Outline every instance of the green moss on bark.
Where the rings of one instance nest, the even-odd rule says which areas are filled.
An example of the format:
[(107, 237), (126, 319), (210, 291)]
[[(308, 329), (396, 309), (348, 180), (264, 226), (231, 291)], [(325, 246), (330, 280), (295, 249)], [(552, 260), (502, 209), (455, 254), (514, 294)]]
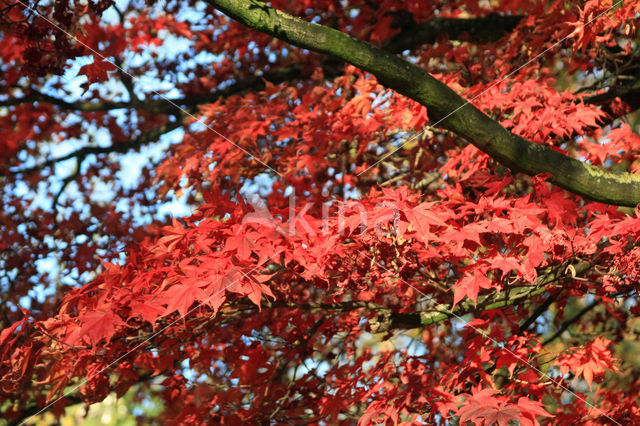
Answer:
[(298, 19), (256, 0), (207, 0), (211, 5), (244, 25), (306, 49), (334, 56), (375, 75), (380, 83), (426, 106), (433, 121), (440, 121), (439, 125), (462, 137), (509, 168), (531, 175), (549, 173), (551, 182), (569, 191), (594, 200), (610, 204), (635, 207), (640, 201), (640, 176), (628, 173), (607, 171), (579, 161), (544, 146), (538, 145), (512, 134), (477, 108), (467, 102), (450, 88), (434, 78), (422, 69), (370, 44), (331, 28)]

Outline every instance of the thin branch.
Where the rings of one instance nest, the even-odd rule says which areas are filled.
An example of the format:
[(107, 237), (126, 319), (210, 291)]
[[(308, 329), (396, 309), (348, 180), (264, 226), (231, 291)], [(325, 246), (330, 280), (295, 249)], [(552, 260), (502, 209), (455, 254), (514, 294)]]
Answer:
[(76, 158), (80, 160), (91, 154), (124, 153), (150, 142), (157, 140), (162, 135), (182, 126), (183, 122), (183, 117), (178, 117), (175, 121), (164, 125), (137, 138), (125, 143), (120, 143), (106, 147), (94, 146), (86, 146), (63, 156), (54, 158), (47, 160), (42, 163), (32, 167), (12, 171), (12, 174), (27, 174), (37, 172), (42, 170), (57, 163), (71, 159)]
[[(623, 85), (614, 86), (609, 88), (606, 92), (585, 98), (584, 102), (588, 104), (600, 105), (607, 104), (618, 98), (628, 105), (629, 111), (634, 111), (640, 108), (640, 77)], [(609, 108), (605, 107), (606, 112), (611, 115), (615, 115), (615, 112)]]
[(598, 305), (600, 304), (597, 300), (592, 302), (586, 306), (580, 311), (576, 315), (569, 319), (564, 321), (555, 333), (543, 341), (542, 346), (547, 345), (562, 335), (567, 329), (581, 318), (587, 313)]
[(545, 312), (546, 312), (549, 307), (557, 298), (560, 292), (556, 292), (548, 297), (544, 302), (537, 307), (534, 311), (519, 327), (519, 334), (522, 334), (527, 331), (532, 324)]
[(71, 110), (87, 112), (104, 111), (127, 108), (131, 108), (131, 103), (127, 102), (90, 101), (81, 101), (69, 102), (53, 96), (42, 93), (34, 89), (22, 89), (30, 93), (20, 98), (11, 98), (0, 102), (0, 107), (7, 107), (37, 102), (52, 104), (57, 106), (65, 110)]
[[(265, 80), (275, 85), (288, 81), (309, 77), (311, 74), (300, 65), (296, 64), (288, 67), (267, 71), (259, 75), (244, 78), (230, 84), (226, 87), (206, 94), (176, 98), (154, 98), (138, 102), (134, 95), (130, 101), (77, 101), (71, 102), (28, 88), (21, 89), (29, 94), (18, 98), (11, 98), (0, 102), (0, 107), (7, 107), (37, 102), (46, 103), (58, 106), (62, 110), (86, 112), (108, 111), (123, 109), (137, 109), (154, 113), (173, 114), (180, 114), (184, 112), (181, 108), (189, 110), (203, 104), (211, 103), (235, 95), (239, 95), (249, 91), (260, 91), (265, 89)], [(334, 60), (322, 62), (323, 67), (326, 77), (331, 78), (340, 74), (342, 67)], [(122, 84), (132, 93), (132, 82), (128, 84), (125, 77)]]
[[(76, 164), (75, 168), (73, 172), (63, 179), (61, 187), (53, 198), (51, 208), (53, 210), (55, 210), (59, 199), (62, 194), (70, 183), (79, 176), (84, 158), (87, 158), (83, 156), (81, 157), (76, 157)], [(53, 218), (57, 223), (57, 215)]]
[[(118, 58), (116, 58), (115, 63), (117, 70), (118, 75), (129, 96), (130, 104), (135, 107), (135, 106), (140, 104), (140, 100), (137, 96), (134, 91), (134, 83), (131, 74), (124, 72), (122, 68), (122, 61)], [(121, 12), (116, 8), (116, 10), (120, 16), (121, 22), (123, 22), (123, 16)]]

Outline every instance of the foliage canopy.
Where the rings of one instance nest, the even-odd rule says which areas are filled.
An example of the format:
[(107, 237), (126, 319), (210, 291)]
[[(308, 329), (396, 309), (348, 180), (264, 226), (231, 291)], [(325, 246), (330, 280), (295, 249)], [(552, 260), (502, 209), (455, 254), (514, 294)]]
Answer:
[[(138, 0), (52, 1), (3, 0), (0, 9), (0, 178), (3, 188), (0, 216), (0, 415), (14, 425), (47, 410), (58, 416), (71, 404), (102, 402), (110, 393), (134, 401), (163, 401), (160, 412), (138, 414), (144, 422), (175, 423), (475, 423), (640, 424), (640, 362), (638, 358), (640, 251), (640, 191), (640, 87), (639, 2), (602, 0), (416, 1), (403, 0), (283, 1), (228, 0), (143, 2)], [(167, 215), (169, 207), (183, 204), (190, 213)]]

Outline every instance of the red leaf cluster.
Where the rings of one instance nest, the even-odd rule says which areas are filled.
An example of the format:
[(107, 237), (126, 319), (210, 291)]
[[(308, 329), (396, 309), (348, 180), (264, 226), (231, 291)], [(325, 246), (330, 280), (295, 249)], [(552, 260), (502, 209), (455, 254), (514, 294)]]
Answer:
[[(27, 8), (15, 2), (1, 9), (0, 46), (0, 178), (4, 189), (0, 214), (0, 416), (19, 423), (44, 408), (60, 417), (69, 403), (98, 403), (111, 393), (143, 406), (153, 400), (163, 406), (157, 416), (137, 420), (173, 424), (514, 424), (639, 424), (637, 340), (640, 279), (640, 211), (597, 203), (550, 185), (549, 174), (530, 176), (509, 169), (446, 129), (421, 105), (389, 89), (369, 73), (248, 29), (205, 4), (188, 2), (134, 3), (56, 1)], [(276, 0), (269, 5), (390, 50), (432, 74), (516, 134), (609, 171), (636, 173), (640, 170), (640, 140), (637, 119), (639, 2), (567, 1), (291, 1)], [(77, 80), (61, 76), (72, 67), (88, 78), (79, 94)], [(177, 203), (189, 214), (165, 215)]]

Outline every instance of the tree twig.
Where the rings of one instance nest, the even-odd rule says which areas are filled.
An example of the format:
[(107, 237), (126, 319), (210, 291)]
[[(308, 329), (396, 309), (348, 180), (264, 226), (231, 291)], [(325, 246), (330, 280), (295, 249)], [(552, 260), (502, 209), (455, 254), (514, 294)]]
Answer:
[(587, 313), (594, 308), (600, 303), (597, 300), (592, 302), (579, 311), (576, 315), (569, 319), (564, 321), (554, 334), (545, 339), (541, 346), (545, 346), (547, 345), (559, 337), (572, 325), (576, 322)]
[(183, 126), (183, 118), (179, 117), (174, 122), (168, 123), (135, 139), (125, 143), (120, 143), (106, 147), (94, 146), (86, 146), (63, 156), (52, 158), (32, 167), (12, 170), (11, 174), (27, 174), (36, 172), (60, 162), (75, 158), (81, 159), (91, 154), (123, 153), (141, 146), (147, 143), (155, 141), (162, 135)]

